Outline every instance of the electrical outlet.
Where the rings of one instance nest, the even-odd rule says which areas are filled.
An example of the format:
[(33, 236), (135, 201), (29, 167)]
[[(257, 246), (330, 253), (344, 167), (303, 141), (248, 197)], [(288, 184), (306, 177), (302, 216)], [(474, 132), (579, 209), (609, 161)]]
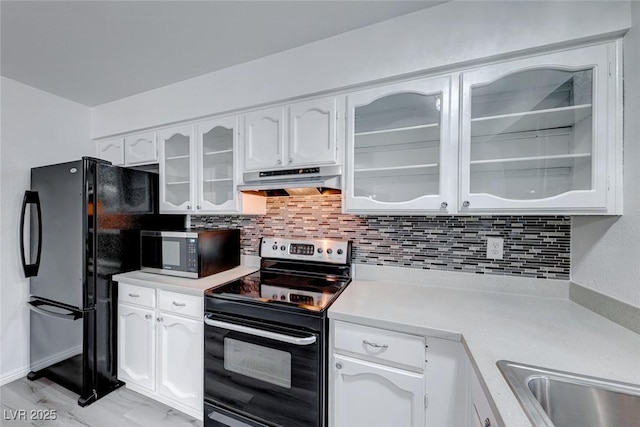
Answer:
[(504, 241), (503, 238), (497, 237), (487, 237), (487, 248), (486, 255), (487, 259), (503, 259), (503, 245)]

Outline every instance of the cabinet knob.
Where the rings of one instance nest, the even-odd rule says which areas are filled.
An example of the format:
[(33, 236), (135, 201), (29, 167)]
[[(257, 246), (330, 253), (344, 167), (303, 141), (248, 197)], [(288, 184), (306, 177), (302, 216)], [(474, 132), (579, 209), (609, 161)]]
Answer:
[(293, 159), (292, 158), (288, 158), (288, 162), (290, 165), (293, 161)]
[(491, 422), (489, 418), (486, 418), (484, 421), (484, 427), (489, 427), (491, 426)]
[(468, 201), (463, 201), (463, 207), (468, 207), (470, 206), (470, 202)]
[(281, 159), (278, 159), (276, 163), (279, 165), (283, 164), (282, 163)]
[(446, 209), (448, 207), (448, 203), (446, 202), (442, 202), (441, 204), (441, 208), (444, 209)]
[(156, 322), (162, 322), (163, 320), (163, 318), (162, 317), (158, 317), (156, 320), (158, 321)]
[(191, 206), (189, 205), (186, 206), (187, 209), (191, 209)]
[(198, 205), (197, 204), (196, 209), (200, 210), (202, 208), (200, 207), (202, 206)]
[(340, 363), (336, 363), (336, 368), (338, 369), (342, 369), (343, 367), (344, 366)]
[(146, 314), (145, 317), (145, 319), (149, 320), (149, 318), (150, 320), (152, 316), (150, 314)]

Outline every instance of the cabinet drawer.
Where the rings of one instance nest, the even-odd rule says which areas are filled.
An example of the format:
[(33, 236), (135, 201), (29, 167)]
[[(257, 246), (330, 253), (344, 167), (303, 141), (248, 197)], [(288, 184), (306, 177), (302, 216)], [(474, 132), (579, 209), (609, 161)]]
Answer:
[(151, 308), (155, 308), (156, 304), (155, 289), (141, 286), (132, 285), (124, 283), (119, 283), (118, 297), (118, 301), (121, 302), (129, 303)]
[(366, 356), (381, 361), (385, 361), (413, 367), (423, 370), (425, 355), (425, 338), (381, 329), (336, 321), (334, 335), (336, 351), (342, 350), (352, 353)]
[(168, 312), (191, 317), (201, 319), (203, 315), (203, 307), (204, 301), (203, 296), (196, 296), (161, 290), (158, 290), (159, 305), (159, 309)]

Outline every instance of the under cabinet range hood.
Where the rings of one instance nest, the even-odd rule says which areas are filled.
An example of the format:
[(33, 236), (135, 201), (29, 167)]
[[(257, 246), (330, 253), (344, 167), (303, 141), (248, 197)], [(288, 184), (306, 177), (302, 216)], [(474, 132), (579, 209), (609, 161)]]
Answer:
[(305, 195), (314, 195), (339, 192), (341, 188), (341, 178), (342, 170), (341, 166), (320, 166), (316, 167), (292, 168), (292, 169), (246, 172), (242, 175), (244, 184), (238, 185), (238, 190), (249, 192), (259, 192), (268, 196), (279, 196), (288, 195), (292, 196)]

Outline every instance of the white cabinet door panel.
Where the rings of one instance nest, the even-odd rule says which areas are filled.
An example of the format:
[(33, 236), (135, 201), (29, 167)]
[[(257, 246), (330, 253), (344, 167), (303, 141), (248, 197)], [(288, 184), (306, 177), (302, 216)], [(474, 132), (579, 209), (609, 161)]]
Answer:
[(291, 105), (289, 109), (290, 126), (289, 153), (286, 160), (288, 165), (304, 165), (335, 164), (337, 155), (337, 118), (337, 98), (332, 97), (323, 99), (307, 101)]
[(157, 145), (156, 132), (148, 132), (146, 133), (133, 135), (125, 137), (125, 159), (127, 165), (131, 165), (155, 163), (158, 161)]
[(285, 138), (285, 107), (278, 107), (249, 113), (245, 117), (245, 170), (258, 170), (278, 168), (283, 164), (283, 150)]
[(203, 365), (203, 327), (202, 322), (171, 315), (164, 313), (159, 313), (158, 332), (158, 390), (160, 394), (196, 409), (201, 408), (202, 402), (202, 369), (197, 369)]
[(118, 307), (118, 331), (119, 335), (118, 360), (118, 378), (126, 382), (130, 382), (150, 390), (155, 390), (155, 358), (156, 348), (154, 311), (130, 306), (121, 303)]
[(425, 419), (424, 396), (425, 396), (424, 375), (397, 369), (339, 355), (334, 355), (335, 382), (334, 387), (334, 427), (352, 427), (356, 426), (379, 427), (425, 427)]
[(192, 125), (188, 125), (164, 129), (158, 133), (160, 157), (160, 212), (183, 212), (195, 210), (195, 194), (193, 150), (194, 146), (194, 131)]
[(124, 165), (124, 143), (123, 138), (118, 138), (102, 141), (97, 141), (97, 157), (111, 162), (114, 165), (119, 166)]

